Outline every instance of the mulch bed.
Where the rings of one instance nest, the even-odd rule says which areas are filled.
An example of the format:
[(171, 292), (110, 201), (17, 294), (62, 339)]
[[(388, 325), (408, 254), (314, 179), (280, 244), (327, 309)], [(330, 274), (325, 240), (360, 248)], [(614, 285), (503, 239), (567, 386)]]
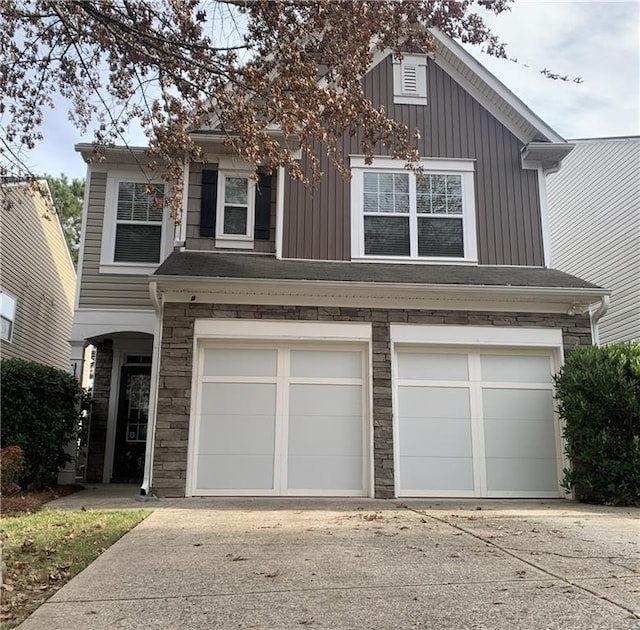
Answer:
[(13, 495), (2, 496), (0, 507), (0, 517), (12, 517), (37, 512), (41, 509), (43, 505), (53, 500), (79, 491), (84, 489), (82, 485), (76, 484), (69, 484), (67, 485), (57, 485), (46, 489), (24, 492)]

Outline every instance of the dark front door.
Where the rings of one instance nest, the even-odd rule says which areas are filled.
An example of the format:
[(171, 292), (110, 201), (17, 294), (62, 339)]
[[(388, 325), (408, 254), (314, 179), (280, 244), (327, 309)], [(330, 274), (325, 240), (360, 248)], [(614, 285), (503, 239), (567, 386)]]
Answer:
[(120, 389), (114, 455), (112, 482), (127, 483), (137, 483), (142, 481), (144, 466), (149, 404), (151, 366), (123, 366), (121, 372)]

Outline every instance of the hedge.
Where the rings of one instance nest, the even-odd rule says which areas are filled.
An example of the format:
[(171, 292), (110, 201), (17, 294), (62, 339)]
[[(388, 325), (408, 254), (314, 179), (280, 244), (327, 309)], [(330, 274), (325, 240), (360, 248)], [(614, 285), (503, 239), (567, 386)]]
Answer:
[(576, 498), (584, 502), (611, 505), (640, 505), (640, 343), (632, 343), (580, 349), (573, 352), (555, 378), (558, 411), (565, 424), (566, 452), (572, 467), (564, 471), (563, 488), (575, 492)]
[(2, 420), (1, 447), (20, 446), (24, 455), (24, 469), (21, 481), (22, 487), (43, 487), (55, 482), (58, 471), (70, 458), (64, 451), (64, 446), (74, 439), (79, 416), (79, 406), (82, 396), (82, 390), (75, 378), (67, 372), (34, 362), (17, 359), (4, 359), (0, 365), (1, 408)]

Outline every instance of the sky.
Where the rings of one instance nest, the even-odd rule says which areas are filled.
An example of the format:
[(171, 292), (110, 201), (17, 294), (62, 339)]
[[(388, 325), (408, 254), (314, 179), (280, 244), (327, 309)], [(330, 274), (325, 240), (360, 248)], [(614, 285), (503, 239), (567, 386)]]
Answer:
[[(640, 135), (640, 0), (621, 2), (597, 0), (543, 2), (538, 0), (516, 0), (510, 13), (488, 17), (492, 29), (507, 45), (508, 55), (519, 62), (494, 59), (471, 48), (471, 52), (501, 81), (561, 136), (567, 139)], [(82, 137), (68, 120), (65, 106), (62, 102), (59, 107), (46, 115), (43, 130), (45, 139), (24, 157), (34, 173), (64, 174), (71, 178), (84, 177), (87, 168), (73, 147), (77, 142), (91, 142), (91, 135)], [(582, 83), (556, 81), (543, 77), (539, 71), (545, 67), (557, 74), (582, 78)], [(129, 139), (131, 144), (144, 144), (144, 136), (133, 133)]]

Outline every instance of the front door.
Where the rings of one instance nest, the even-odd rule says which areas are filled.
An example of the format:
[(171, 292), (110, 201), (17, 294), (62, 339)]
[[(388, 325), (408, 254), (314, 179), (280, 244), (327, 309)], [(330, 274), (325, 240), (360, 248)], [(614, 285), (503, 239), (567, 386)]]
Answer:
[(112, 482), (121, 483), (138, 483), (142, 481), (144, 467), (148, 417), (151, 370), (150, 366), (124, 366), (121, 370), (120, 390), (115, 443)]

